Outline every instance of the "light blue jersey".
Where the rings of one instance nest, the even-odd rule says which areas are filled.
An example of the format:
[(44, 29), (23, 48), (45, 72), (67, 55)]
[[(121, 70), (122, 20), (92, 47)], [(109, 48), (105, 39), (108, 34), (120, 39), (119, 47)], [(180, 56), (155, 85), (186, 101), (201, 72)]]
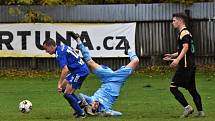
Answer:
[(95, 92), (93, 96), (90, 97), (85, 95), (84, 96), (87, 102), (91, 105), (92, 101), (98, 101), (100, 104), (98, 110), (99, 112), (103, 111), (113, 113), (116, 115), (122, 114), (119, 112), (111, 110), (112, 105), (113, 105), (120, 93), (120, 91), (124, 83), (131, 74), (132, 74), (133, 70), (134, 69), (130, 68), (124, 66), (119, 69), (115, 71), (113, 71), (108, 67), (103, 65), (99, 68), (97, 69), (92, 73), (95, 73), (98, 78), (100, 79), (101, 83), (102, 83), (100, 88)]
[(101, 83), (102, 83), (100, 88), (97, 90), (101, 90), (101, 92), (104, 92), (112, 96), (119, 96), (121, 87), (125, 84), (124, 83), (132, 73), (133, 71), (133, 69), (128, 67), (123, 66), (119, 69), (115, 71), (114, 71), (108, 67), (103, 65), (101, 65), (98, 69), (94, 70), (94, 72), (93, 73), (100, 79)]
[[(119, 69), (115, 71), (114, 71), (108, 67), (103, 65), (101, 65), (101, 66), (93, 71), (94, 74), (100, 79), (101, 83), (101, 87), (95, 92), (93, 96), (90, 96), (92, 97), (82, 94), (79, 95), (83, 97), (84, 97), (89, 104), (90, 104), (94, 101), (98, 101), (99, 103), (98, 112), (102, 112), (103, 111), (111, 115), (123, 115), (120, 112), (111, 110), (112, 105), (114, 104), (117, 98), (120, 94), (120, 91), (125, 82), (129, 76), (133, 73), (133, 69), (129, 67), (123, 66)], [(88, 49), (82, 44), (84, 43), (79, 42), (78, 46), (81, 51), (83, 56), (86, 61), (88, 61), (92, 60), (91, 56)], [(138, 58), (135, 52), (128, 52), (129, 57), (131, 61), (134, 59)]]

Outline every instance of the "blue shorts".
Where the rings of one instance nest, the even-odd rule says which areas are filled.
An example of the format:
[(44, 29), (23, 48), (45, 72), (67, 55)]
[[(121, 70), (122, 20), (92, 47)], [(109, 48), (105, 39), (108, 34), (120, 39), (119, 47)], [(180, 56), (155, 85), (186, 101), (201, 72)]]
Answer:
[(119, 69), (115, 71), (111, 70), (109, 67), (102, 65), (100, 67), (93, 71), (95, 72), (92, 73), (96, 74), (96, 76), (100, 79), (101, 79), (102, 82), (118, 82), (122, 83), (133, 73), (133, 69), (125, 66), (123, 66)]
[(81, 76), (77, 74), (70, 74), (72, 73), (68, 74), (66, 77), (66, 81), (67, 79), (68, 83), (72, 85), (72, 88), (76, 89), (80, 89), (81, 86), (83, 82), (86, 78), (88, 75), (84, 76)]

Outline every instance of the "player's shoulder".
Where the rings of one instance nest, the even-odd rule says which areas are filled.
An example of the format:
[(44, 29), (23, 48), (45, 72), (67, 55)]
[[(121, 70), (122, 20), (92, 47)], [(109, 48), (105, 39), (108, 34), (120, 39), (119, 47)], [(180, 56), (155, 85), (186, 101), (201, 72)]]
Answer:
[(59, 55), (63, 55), (66, 51), (67, 48), (66, 45), (62, 44), (61, 45), (57, 45), (56, 53)]
[(191, 33), (187, 30), (182, 30), (180, 34), (180, 38), (181, 40), (184, 36), (188, 35), (192, 37)]
[(59, 49), (57, 50), (62, 52), (66, 51), (67, 47), (68, 49), (68, 46), (64, 44), (62, 44), (58, 45)]

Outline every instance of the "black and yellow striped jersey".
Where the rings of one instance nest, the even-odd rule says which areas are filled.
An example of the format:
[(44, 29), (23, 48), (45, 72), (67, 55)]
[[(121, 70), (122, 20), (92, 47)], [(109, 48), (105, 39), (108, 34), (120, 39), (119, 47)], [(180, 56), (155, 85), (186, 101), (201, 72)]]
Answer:
[(195, 52), (195, 48), (193, 39), (191, 34), (188, 30), (187, 28), (184, 28), (179, 32), (177, 40), (177, 44), (178, 54), (180, 54), (183, 48), (183, 44), (187, 43), (189, 47), (188, 51), (187, 52), (184, 57), (180, 60), (179, 65), (179, 66), (184, 67), (194, 67), (195, 65), (195, 55), (194, 57)]

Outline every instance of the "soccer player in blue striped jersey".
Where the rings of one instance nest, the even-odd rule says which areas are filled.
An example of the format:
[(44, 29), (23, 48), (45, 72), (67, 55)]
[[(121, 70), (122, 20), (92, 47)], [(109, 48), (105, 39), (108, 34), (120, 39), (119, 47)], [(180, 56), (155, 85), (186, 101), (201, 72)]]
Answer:
[(75, 51), (73, 48), (63, 44), (59, 45), (56, 45), (55, 41), (53, 39), (49, 38), (50, 39), (45, 40), (43, 44), (43, 48), (47, 51), (46, 52), (50, 54), (50, 55), (55, 54), (59, 67), (62, 69), (61, 73), (60, 78), (58, 81), (58, 90), (61, 94), (62, 91), (64, 94), (64, 98), (68, 101), (71, 106), (75, 111), (77, 115), (76, 114), (76, 118), (84, 118), (85, 116), (84, 112), (82, 110), (79, 105), (80, 100), (74, 93), (76, 89), (80, 89), (81, 86), (83, 82), (88, 75), (89, 74), (89, 70), (86, 64)]
[(135, 52), (130, 51), (129, 46), (128, 40), (126, 38), (124, 42), (125, 48), (125, 54), (128, 54), (130, 58), (130, 63), (127, 65), (122, 67), (115, 71), (114, 71), (110, 68), (104, 65), (100, 65), (93, 60), (92, 59), (90, 54), (81, 41), (79, 35), (73, 32), (71, 35), (77, 42), (79, 48), (88, 66), (95, 75), (100, 79), (101, 85), (99, 89), (95, 92), (93, 96), (89, 96), (82, 94), (79, 96), (83, 98), (81, 99), (85, 99), (87, 103), (91, 105), (93, 111), (98, 112), (103, 112), (102, 114), (106, 115), (111, 115), (118, 116), (122, 115), (122, 113), (111, 109), (113, 105), (117, 99), (120, 94), (120, 91), (125, 82), (128, 78), (133, 72), (136, 67), (138, 66), (139, 62), (139, 60)]

